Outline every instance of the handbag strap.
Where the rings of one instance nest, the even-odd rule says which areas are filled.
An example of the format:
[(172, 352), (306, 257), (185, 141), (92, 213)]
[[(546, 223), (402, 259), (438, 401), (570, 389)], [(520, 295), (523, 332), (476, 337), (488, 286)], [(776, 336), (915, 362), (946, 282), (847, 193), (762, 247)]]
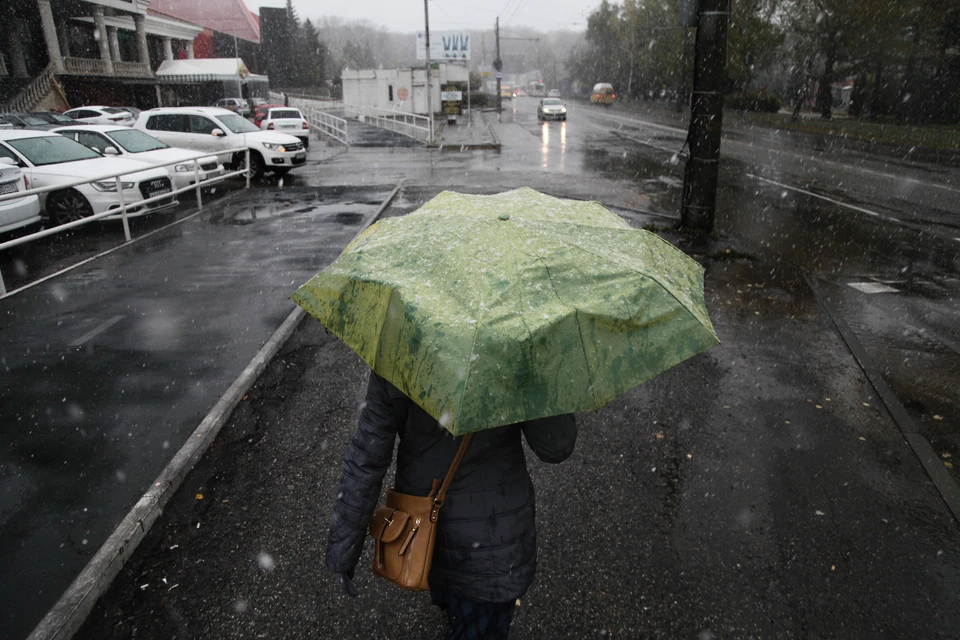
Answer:
[(456, 455), (436, 496), (431, 510), (430, 519), (432, 522), (436, 522), (440, 507), (442, 506), (447, 491), (459, 466), (469, 444), (473, 436), (473, 433), (468, 433), (463, 437)]

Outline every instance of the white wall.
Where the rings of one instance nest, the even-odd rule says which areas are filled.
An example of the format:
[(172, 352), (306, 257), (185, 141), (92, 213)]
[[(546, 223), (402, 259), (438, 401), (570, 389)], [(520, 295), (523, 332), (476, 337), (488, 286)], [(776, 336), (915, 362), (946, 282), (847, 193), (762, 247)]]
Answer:
[[(427, 110), (425, 91), (425, 69), (400, 69), (398, 70), (344, 70), (342, 76), (344, 104), (351, 104), (376, 107), (382, 109), (425, 115)], [(438, 70), (432, 70), (432, 107), (435, 112), (440, 112), (440, 91), (445, 82), (468, 82), (468, 68), (441, 63)], [(400, 100), (401, 89), (407, 90), (407, 100)]]

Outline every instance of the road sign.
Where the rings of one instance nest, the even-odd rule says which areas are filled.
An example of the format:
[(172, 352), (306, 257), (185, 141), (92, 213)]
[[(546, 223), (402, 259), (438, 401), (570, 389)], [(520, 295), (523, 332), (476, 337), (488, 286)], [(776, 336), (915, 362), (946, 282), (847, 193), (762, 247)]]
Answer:
[[(470, 60), (470, 32), (436, 31), (431, 33), (430, 42), (430, 60)], [(418, 32), (416, 42), (417, 60), (426, 60), (426, 37), (424, 32)]]
[(502, 72), (498, 71), (496, 74), (496, 79), (498, 80), (502, 80)]

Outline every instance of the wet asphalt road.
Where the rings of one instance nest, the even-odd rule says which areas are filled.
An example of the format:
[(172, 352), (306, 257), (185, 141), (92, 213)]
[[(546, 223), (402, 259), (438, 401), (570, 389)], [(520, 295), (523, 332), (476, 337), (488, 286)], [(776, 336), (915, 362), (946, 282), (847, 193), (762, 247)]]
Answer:
[[(958, 528), (840, 340), (824, 319), (802, 276), (795, 268), (727, 257), (722, 238), (692, 250), (707, 268), (708, 307), (723, 344), (669, 371), (596, 412), (580, 415), (577, 451), (565, 464), (552, 466), (529, 460), (538, 496), (539, 577), (517, 612), (511, 638), (960, 638), (960, 554)], [(369, 574), (369, 547), (356, 576), (361, 597), (343, 600), (322, 564), (326, 530), (342, 457), (361, 399), (367, 369), (352, 352), (308, 317), (252, 390), (77, 637), (84, 640), (115, 638), (438, 638), (444, 618), (422, 595), (401, 592)], [(437, 190), (412, 189), (386, 215), (400, 215)], [(685, 239), (666, 233), (667, 238), (693, 249)]]
[[(958, 388), (956, 301), (957, 257), (955, 202), (942, 196), (957, 184), (957, 171), (841, 149), (836, 158), (819, 164), (803, 157), (824, 159), (816, 141), (799, 135), (785, 141), (764, 130), (755, 139), (738, 129), (725, 140), (719, 228), (722, 244), (755, 256), (719, 266), (716, 304), (735, 307), (724, 317), (738, 369), (715, 373), (710, 384), (729, 391), (755, 415), (728, 421), (709, 401), (679, 421), (684, 438), (664, 454), (667, 438), (633, 442), (637, 424), (663, 423), (663, 405), (690, 402), (681, 390), (644, 390), (618, 423), (606, 417), (587, 418), (601, 437), (585, 445), (596, 477), (567, 482), (564, 467), (540, 469), (542, 554), (570, 556), (565, 540), (578, 541), (574, 549), (596, 549), (589, 510), (573, 523), (551, 515), (578, 510), (621, 477), (598, 468), (624, 452), (616, 446), (632, 442), (630, 465), (660, 469), (655, 492), (640, 481), (633, 499), (618, 490), (619, 504), (634, 508), (636, 519), (673, 511), (670, 521), (636, 524), (639, 548), (617, 545), (597, 552), (613, 589), (599, 584), (595, 563), (579, 563), (580, 591), (549, 581), (519, 637), (570, 637), (567, 628), (630, 637), (751, 637), (911, 637), (910, 627), (932, 631), (922, 637), (955, 637), (935, 629), (956, 628), (957, 549), (928, 481), (914, 475), (915, 463), (881, 413), (855, 410), (855, 398), (877, 407), (841, 344), (827, 335), (798, 278), (804, 270), (823, 280), (833, 301), (884, 367), (885, 375), (940, 452), (957, 454)], [(275, 416), (221, 439), (231, 455), (213, 454), (195, 487), (220, 486), (252, 496), (245, 512), (218, 524), (225, 533), (208, 538), (190, 534), (199, 555), (166, 558), (156, 552), (195, 525), (195, 511), (217, 510), (186, 487), (149, 553), (131, 568), (103, 611), (111, 612), (84, 637), (109, 637), (105, 629), (116, 619), (126, 620), (118, 634), (139, 624), (139, 637), (331, 637), (337, 621), (372, 632), (389, 614), (371, 602), (420, 606), (384, 592), (342, 615), (326, 584), (316, 586), (317, 559), (329, 506), (321, 495), (304, 514), (289, 506), (333, 482), (330, 469), (288, 477), (282, 462), (303, 462), (302, 448), (324, 452), (308, 462), (334, 467), (351, 424), (362, 367), (312, 332), (285, 373), (272, 372), (283, 384), (252, 412)], [(672, 162), (684, 135), (648, 124), (650, 115), (600, 111), (573, 104), (568, 123), (537, 124), (533, 99), (521, 100), (494, 125), (505, 149), (454, 153), (407, 149), (358, 149), (288, 176), (286, 187), (406, 183), (388, 216), (409, 211), (444, 187), (489, 193), (526, 184), (557, 195), (603, 199), (640, 226), (667, 229), (677, 216), (683, 164)], [(839, 420), (850, 433), (831, 434), (834, 422), (771, 431), (770, 411), (810, 410), (806, 397), (829, 409), (841, 394), (848, 403)], [(818, 587), (815, 562), (771, 552), (785, 543), (803, 554), (871, 559), (835, 587)], [(278, 457), (258, 474), (264, 452), (244, 446), (243, 435), (253, 429), (252, 446), (274, 435), (265, 425), (299, 423), (287, 446), (302, 454)], [(689, 531), (729, 519), (738, 500), (760, 504), (759, 551), (728, 533), (755, 522), (749, 511), (719, 533)], [(275, 539), (288, 560), (276, 565), (296, 574), (258, 571), (254, 563), (221, 557), (228, 552), (248, 559), (259, 554), (249, 537)], [(136, 594), (139, 578), (162, 579), (151, 567), (189, 577), (180, 600)], [(828, 532), (811, 529), (803, 509), (820, 498), (843, 503)], [(295, 381), (312, 375), (330, 391), (310, 419), (291, 418), (286, 398), (297, 397), (296, 407), (317, 402), (315, 393)], [(896, 535), (877, 531), (858, 541), (875, 514), (854, 500), (879, 501)], [(747, 362), (790, 363), (797, 369), (772, 383), (769, 374), (747, 373)], [(716, 457), (717, 468), (687, 468), (682, 450), (691, 445)], [(698, 499), (698, 485), (722, 487), (722, 467), (735, 476), (746, 473), (726, 491)], [(288, 621), (269, 613), (284, 593), (296, 614)], [(865, 294), (848, 284), (886, 282), (895, 292)], [(734, 579), (732, 592), (720, 595), (712, 584), (729, 582), (738, 563), (753, 569)], [(842, 469), (851, 444), (871, 442), (867, 454), (855, 450), (853, 471)], [(633, 535), (627, 527), (601, 526), (605, 538)], [(886, 612), (869, 620), (862, 610), (915, 609), (910, 615)], [(312, 432), (320, 414), (329, 425), (329, 439)], [(564, 600), (572, 597), (587, 612), (576, 620)], [(565, 577), (563, 564), (541, 569), (541, 576)], [(779, 341), (804, 346), (795, 353), (777, 352)], [(621, 424), (609, 448), (602, 445), (611, 424)], [(197, 560), (219, 557), (208, 572), (197, 570)], [(836, 625), (830, 606), (843, 611), (849, 626)], [(857, 490), (841, 499), (834, 492), (846, 482)], [(665, 532), (670, 542), (663, 549), (650, 540)], [(630, 573), (660, 554), (647, 573)], [(421, 632), (398, 632), (390, 637), (430, 637)], [(907, 180), (893, 181), (881, 174), (902, 171)], [(744, 299), (759, 304), (750, 318)], [(926, 604), (904, 593), (908, 584)], [(849, 162), (862, 168), (828, 169)], [(810, 455), (793, 458), (792, 446)], [(932, 180), (948, 189), (929, 189)], [(909, 548), (915, 536), (923, 548)]]
[(1, 638), (24, 638), (54, 602), (240, 372), (293, 308), (287, 297), (297, 285), (331, 261), (393, 188), (261, 190), (237, 203), (217, 208), (1, 302), (0, 351), (5, 374), (0, 381), (0, 422), (3, 426), (0, 507), (0, 597), (4, 601)]

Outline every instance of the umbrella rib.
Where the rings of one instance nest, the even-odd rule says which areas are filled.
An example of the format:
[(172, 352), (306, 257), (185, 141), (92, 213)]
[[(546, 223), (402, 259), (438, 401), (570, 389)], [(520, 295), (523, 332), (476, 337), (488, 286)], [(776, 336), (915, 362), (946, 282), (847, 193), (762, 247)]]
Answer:
[[(474, 334), (471, 343), (471, 347), (468, 353), (468, 360), (466, 366), (466, 373), (464, 377), (464, 381), (463, 392), (461, 393), (457, 403), (456, 412), (453, 417), (454, 424), (459, 417), (468, 386), (472, 369), (472, 359), (474, 354), (477, 339), (482, 322), (481, 321), (486, 308), (486, 304), (488, 289), (481, 300), (478, 316), (476, 319)], [(446, 428), (448, 425), (441, 425)]]
[[(595, 408), (598, 404), (596, 396), (595, 382), (586, 349), (581, 325), (579, 315), (579, 309), (575, 306), (571, 305), (562, 298), (554, 283), (552, 274), (546, 261), (540, 255), (535, 249), (530, 252), (540, 262), (547, 274), (550, 286), (559, 302), (566, 307), (573, 310), (575, 320), (576, 320), (585, 367), (589, 382), (590, 395), (593, 397)], [(511, 227), (520, 240), (524, 239), (516, 227)], [(532, 340), (532, 335), (524, 320), (523, 324)], [(521, 313), (521, 321), (523, 317)]]
[[(704, 324), (698, 314), (693, 311), (684, 301), (677, 297), (670, 287), (666, 286), (657, 276), (651, 273), (639, 270), (629, 265), (623, 263), (610, 256), (600, 255), (589, 250), (577, 244), (564, 239), (557, 239), (561, 242), (569, 246), (601, 259), (609, 260), (639, 275), (649, 278), (654, 281), (665, 291), (702, 326), (714, 332), (713, 328)], [(659, 240), (666, 242), (657, 236), (653, 236)], [(671, 245), (672, 250), (680, 251)], [(685, 255), (688, 259), (692, 259)]]

